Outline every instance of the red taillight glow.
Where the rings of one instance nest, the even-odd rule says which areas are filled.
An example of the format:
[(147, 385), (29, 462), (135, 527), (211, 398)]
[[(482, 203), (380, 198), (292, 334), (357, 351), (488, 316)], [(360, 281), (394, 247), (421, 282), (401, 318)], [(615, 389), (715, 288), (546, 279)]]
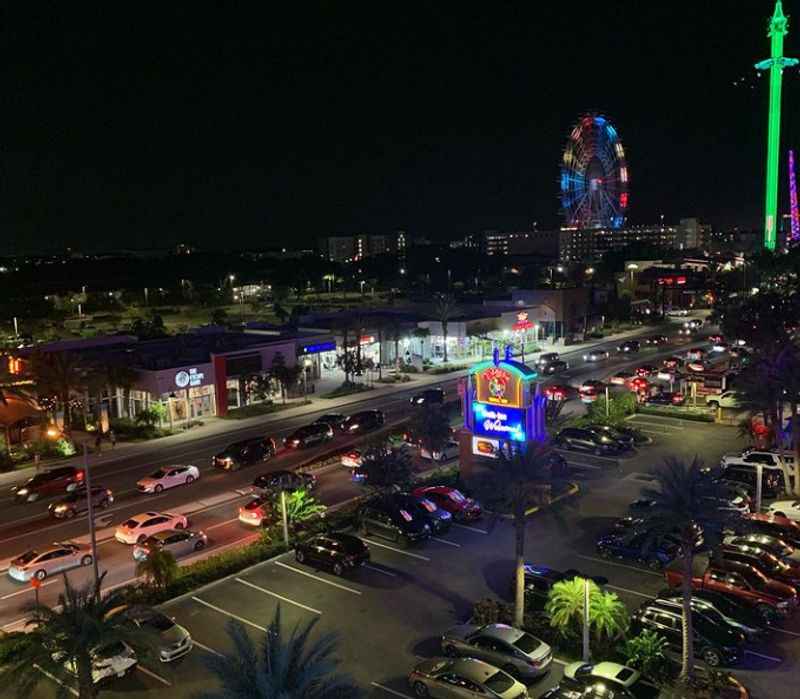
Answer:
[(78, 471), (76, 475), (76, 479), (79, 481), (83, 480), (85, 475), (83, 471)]

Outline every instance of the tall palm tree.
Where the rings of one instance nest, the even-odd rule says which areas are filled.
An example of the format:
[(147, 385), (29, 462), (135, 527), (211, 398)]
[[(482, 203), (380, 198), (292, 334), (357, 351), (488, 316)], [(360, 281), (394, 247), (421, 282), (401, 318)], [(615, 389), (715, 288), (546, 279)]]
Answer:
[(209, 666), (221, 683), (221, 689), (201, 692), (194, 696), (198, 699), (359, 699), (361, 691), (348, 676), (336, 672), (340, 661), (334, 656), (339, 641), (337, 634), (327, 633), (312, 642), (309, 637), (317, 622), (316, 618), (303, 625), (298, 624), (288, 635), (281, 622), (281, 610), (278, 606), (261, 643), (256, 644), (239, 621), (231, 620), (226, 628), (234, 647), (233, 652), (221, 656), (213, 655), (208, 660)]
[(656, 486), (652, 488), (644, 488), (642, 496), (655, 502), (645, 516), (648, 521), (648, 529), (655, 535), (677, 531), (680, 539), (680, 552), (683, 568), (682, 586), (683, 600), (683, 639), (681, 677), (685, 681), (692, 680), (694, 660), (693, 632), (691, 608), (693, 567), (697, 529), (702, 526), (706, 542), (712, 544), (715, 536), (722, 528), (726, 516), (708, 503), (710, 498), (722, 498), (721, 487), (703, 473), (703, 462), (696, 456), (689, 464), (675, 458), (667, 458), (654, 474)]
[[(110, 613), (125, 603), (120, 592), (112, 592), (104, 596), (99, 592), (102, 579), (95, 584), (78, 588), (73, 587), (65, 574), (64, 591), (59, 595), (57, 607), (32, 606), (30, 619), (26, 623), (29, 630), (22, 645), (19, 638), (12, 635), (0, 638), (0, 656), (6, 660), (0, 671), (0, 682), (13, 688), (19, 697), (28, 697), (37, 683), (42, 680), (42, 669), (58, 677), (65, 675), (65, 664), (75, 669), (79, 699), (94, 699), (99, 691), (93, 680), (92, 650), (122, 640), (135, 649), (138, 656), (146, 656), (155, 641), (152, 637), (130, 625), (122, 615)], [(67, 690), (62, 686), (61, 692), (64, 696)]]
[(169, 551), (159, 547), (154, 547), (146, 558), (136, 563), (136, 573), (137, 577), (143, 577), (151, 586), (157, 590), (163, 590), (177, 578), (179, 571), (179, 567), (173, 554)]
[(71, 409), (70, 404), (72, 395), (85, 386), (87, 377), (85, 369), (81, 367), (77, 355), (69, 352), (47, 352), (35, 351), (31, 356), (30, 367), (39, 395), (51, 395), (56, 397), (64, 412), (64, 422), (65, 430), (69, 430), (71, 423)]
[(421, 442), (421, 446), (428, 450), (431, 455), (435, 452), (440, 452), (446, 444), (450, 436), (450, 421), (442, 406), (435, 404), (424, 404), (416, 413), (412, 419), (412, 431)]
[(515, 533), (515, 607), (514, 616), (515, 624), (520, 628), (524, 619), (525, 604), (524, 563), (525, 557), (526, 511), (532, 503), (534, 493), (541, 488), (549, 474), (549, 447), (529, 442), (524, 450), (518, 446), (509, 446), (508, 450), (500, 451), (495, 471), (497, 491), (503, 493), (510, 499), (511, 503)]
[[(800, 402), (800, 350), (793, 344), (787, 344), (778, 353), (770, 364), (772, 383), (780, 392), (779, 401), (781, 405), (785, 402), (789, 402), (790, 410), (791, 440), (795, 458), (795, 463), (800, 463), (800, 416), (798, 416), (798, 402)], [(794, 493), (800, 496), (800, 478), (796, 474), (794, 485)], [(781, 422), (778, 426), (778, 433), (782, 432), (782, 417)], [(779, 414), (783, 412), (779, 410)]]
[(455, 298), (450, 294), (439, 294), (436, 301), (436, 305), (435, 309), (437, 318), (441, 323), (443, 340), (443, 357), (444, 363), (448, 363), (447, 337), (448, 339), (448, 324), (457, 307)]

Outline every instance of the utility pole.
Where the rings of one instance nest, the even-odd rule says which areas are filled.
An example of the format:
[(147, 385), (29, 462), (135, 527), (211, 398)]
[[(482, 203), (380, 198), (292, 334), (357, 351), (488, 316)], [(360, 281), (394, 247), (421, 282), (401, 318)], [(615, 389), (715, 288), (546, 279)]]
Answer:
[(284, 543), (288, 549), (289, 546), (288, 517), (286, 503), (286, 492), (283, 488), (281, 491), (281, 500), (282, 522), (284, 539)]
[(88, 451), (85, 442), (83, 448), (83, 460), (85, 484), (87, 495), (87, 505), (89, 525), (91, 550), (93, 566), (93, 570), (95, 586), (97, 587), (99, 583), (99, 576), (96, 535), (95, 526), (93, 501), (92, 496), (90, 470), (88, 460)]
[(589, 637), (590, 617), (589, 613), (590, 603), (590, 582), (587, 578), (583, 580), (584, 586), (583, 624), (583, 645), (583, 662), (590, 662), (590, 642)]

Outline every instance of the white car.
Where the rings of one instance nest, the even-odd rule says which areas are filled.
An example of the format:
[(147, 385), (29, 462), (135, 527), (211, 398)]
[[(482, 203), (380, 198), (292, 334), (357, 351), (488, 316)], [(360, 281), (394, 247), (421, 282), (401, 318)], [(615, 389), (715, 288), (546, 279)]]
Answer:
[(147, 512), (135, 516), (127, 520), (116, 528), (115, 535), (116, 540), (122, 543), (132, 545), (142, 542), (152, 535), (165, 530), (184, 529), (188, 526), (188, 519), (184, 514)]
[(431, 452), (427, 449), (421, 446), (420, 453), (421, 458), (429, 460), (434, 459), (432, 460), (443, 462), (458, 458), (460, 450), (459, 442), (451, 441), (445, 445), (441, 451), (434, 451), (431, 457)]
[(341, 465), (347, 468), (353, 469), (360, 468), (363, 464), (363, 459), (362, 454), (358, 449), (353, 449), (341, 455)]
[(713, 409), (722, 408), (738, 408), (742, 406), (736, 391), (724, 391), (723, 393), (706, 396), (706, 404)]
[(768, 514), (782, 516), (795, 521), (800, 521), (800, 500), (784, 500), (782, 501), (776, 501), (770, 504), (768, 508)]
[(189, 485), (200, 478), (200, 473), (198, 468), (193, 465), (172, 465), (168, 466), (163, 466), (153, 473), (141, 479), (137, 483), (137, 488), (139, 492), (146, 493), (159, 493), (166, 489), (181, 485)]
[(93, 560), (89, 546), (66, 542), (56, 542), (51, 545), (36, 549), (31, 549), (11, 560), (8, 570), (9, 577), (20, 582), (28, 582), (34, 577), (40, 581), (51, 575), (61, 573), (72, 568), (91, 565)]
[[(115, 641), (91, 651), (92, 665), (92, 680), (95, 685), (111, 677), (123, 677), (137, 666), (138, 660), (134, 650), (123, 641)], [(76, 677), (77, 672), (72, 660), (67, 660), (63, 663), (65, 670)], [(59, 658), (57, 654), (53, 659), (58, 662)]]

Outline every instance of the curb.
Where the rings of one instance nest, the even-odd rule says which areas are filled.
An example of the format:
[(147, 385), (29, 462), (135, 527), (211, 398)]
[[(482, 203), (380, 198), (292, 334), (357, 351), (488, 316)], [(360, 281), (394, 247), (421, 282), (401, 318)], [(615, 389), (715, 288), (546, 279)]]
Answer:
[[(542, 510), (546, 509), (559, 502), (573, 496), (577, 495), (580, 491), (580, 487), (577, 483), (571, 482), (566, 492), (562, 493), (554, 498), (546, 505), (542, 506), (540, 505), (529, 508), (525, 511), (525, 516), (528, 517)], [(498, 517), (509, 520), (513, 519), (513, 514), (505, 514), (493, 513)]]

